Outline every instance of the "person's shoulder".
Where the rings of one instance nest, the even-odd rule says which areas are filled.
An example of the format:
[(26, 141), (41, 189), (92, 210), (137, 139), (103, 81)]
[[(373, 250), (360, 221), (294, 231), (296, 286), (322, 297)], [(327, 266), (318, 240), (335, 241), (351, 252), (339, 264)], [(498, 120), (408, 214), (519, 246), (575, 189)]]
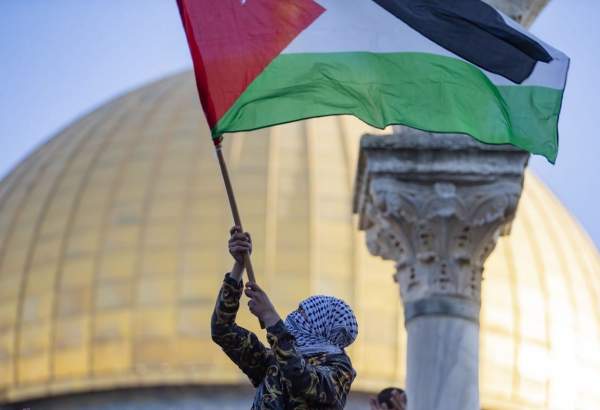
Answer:
[(345, 362), (352, 366), (352, 363), (350, 358), (346, 352), (342, 352), (340, 353), (335, 353), (327, 355), (330, 360), (340, 361), (341, 362)]
[(326, 361), (327, 365), (337, 367), (343, 369), (347, 373), (352, 374), (352, 380), (356, 375), (356, 371), (355, 371), (350, 358), (345, 352), (340, 353), (328, 354), (326, 356)]

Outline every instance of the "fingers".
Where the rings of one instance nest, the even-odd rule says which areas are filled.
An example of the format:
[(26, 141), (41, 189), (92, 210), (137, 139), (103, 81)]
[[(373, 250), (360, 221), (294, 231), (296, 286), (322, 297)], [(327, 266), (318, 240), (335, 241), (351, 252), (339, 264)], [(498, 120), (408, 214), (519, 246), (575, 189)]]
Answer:
[(230, 253), (234, 254), (234, 256), (240, 257), (244, 254), (252, 254), (252, 244), (247, 233), (242, 233), (238, 230), (239, 228), (235, 227), (230, 231), (233, 232), (228, 244)]
[(262, 289), (257, 283), (253, 282), (249, 282), (245, 284), (246, 288), (256, 293), (265, 293)]
[(229, 251), (235, 256), (233, 257), (241, 258), (243, 254), (248, 254), (252, 253), (252, 245), (247, 234), (243, 234), (237, 230), (240, 228), (234, 227), (231, 230), (233, 233), (229, 241)]
[(248, 241), (244, 239), (240, 239), (232, 238), (228, 242), (230, 246), (244, 246), (251, 247), (251, 243)]
[(242, 241), (250, 243), (250, 241), (249, 236), (245, 233), (235, 233), (230, 237), (230, 241), (233, 240)]
[(252, 299), (248, 301), (248, 305), (249, 311), (253, 314), (258, 317), (259, 314), (258, 309), (258, 305), (256, 301)]
[(229, 243), (229, 248), (231, 252), (240, 253), (248, 253), (251, 251), (251, 247), (247, 244), (241, 243)]
[(228, 245), (230, 248), (237, 247), (243, 247), (248, 249), (246, 250), (250, 250), (252, 249), (252, 245), (250, 242), (243, 240), (236, 240), (232, 238), (232, 239), (229, 240)]
[(245, 294), (248, 298), (253, 299), (257, 298), (259, 295), (260, 294), (256, 292), (247, 288), (244, 291)]
[(261, 311), (262, 311), (264, 307), (261, 303), (261, 302), (255, 299), (249, 299), (247, 304), (250, 311), (252, 313), (256, 315)]
[(239, 226), (235, 226), (230, 229), (230, 235), (232, 239), (246, 240), (247, 241), (251, 242), (251, 237), (249, 233), (247, 232), (243, 232)]
[(244, 293), (248, 298), (255, 301), (260, 304), (265, 305), (263, 304), (268, 303), (268, 297), (264, 291), (255, 283), (248, 282), (245, 286)]
[(248, 241), (243, 239), (238, 239), (232, 238), (228, 241), (230, 245), (234, 244), (247, 246), (250, 247), (251, 245), (252, 244)]
[(253, 299), (260, 303), (264, 303), (268, 301), (268, 298), (264, 292), (260, 290), (256, 290), (246, 286), (244, 293), (248, 298)]

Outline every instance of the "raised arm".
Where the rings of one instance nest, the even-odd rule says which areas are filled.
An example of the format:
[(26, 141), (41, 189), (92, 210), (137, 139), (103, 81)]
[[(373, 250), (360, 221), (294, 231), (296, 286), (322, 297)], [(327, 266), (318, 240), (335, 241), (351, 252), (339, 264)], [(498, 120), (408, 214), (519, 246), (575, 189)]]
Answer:
[(239, 326), (235, 322), (243, 287), (241, 277), (243, 270), (243, 253), (251, 250), (251, 241), (249, 235), (244, 234), (233, 228), (229, 246), (230, 252), (236, 261), (231, 272), (226, 275), (219, 293), (211, 321), (211, 332), (213, 341), (219, 345), (227, 355), (249, 378), (254, 386), (258, 386), (264, 378), (271, 353), (258, 339), (255, 334)]

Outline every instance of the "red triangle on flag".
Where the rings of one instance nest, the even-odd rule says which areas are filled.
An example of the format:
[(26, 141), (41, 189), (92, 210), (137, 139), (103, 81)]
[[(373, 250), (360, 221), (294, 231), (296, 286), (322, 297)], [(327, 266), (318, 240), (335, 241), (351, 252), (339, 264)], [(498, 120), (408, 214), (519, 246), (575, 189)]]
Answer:
[(313, 0), (177, 0), (190, 47), (201, 101), (211, 129), (215, 126), (219, 120), (223, 116), (257, 76), (277, 57), (286, 46), (326, 10)]

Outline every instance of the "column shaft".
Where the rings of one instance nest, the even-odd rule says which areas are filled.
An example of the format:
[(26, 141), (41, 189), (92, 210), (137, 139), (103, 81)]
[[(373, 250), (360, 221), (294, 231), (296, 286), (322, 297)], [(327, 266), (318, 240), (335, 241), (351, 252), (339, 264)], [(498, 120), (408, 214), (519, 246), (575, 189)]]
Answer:
[(440, 316), (420, 316), (407, 323), (408, 338), (407, 359), (407, 382), (408, 410), (479, 410), (478, 367), (479, 326), (474, 322), (460, 318)]

